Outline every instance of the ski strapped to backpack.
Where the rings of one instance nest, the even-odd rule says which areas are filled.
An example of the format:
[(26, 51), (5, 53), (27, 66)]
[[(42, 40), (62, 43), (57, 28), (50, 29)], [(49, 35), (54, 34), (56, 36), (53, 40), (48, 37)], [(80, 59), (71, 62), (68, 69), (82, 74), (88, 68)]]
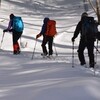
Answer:
[(13, 20), (13, 29), (18, 32), (22, 32), (24, 28), (24, 25), (21, 17), (19, 17), (15, 16)]
[(97, 24), (93, 17), (83, 17), (82, 20), (82, 37), (85, 37), (86, 40), (90, 39), (88, 40), (92, 39), (95, 39), (96, 37), (96, 33), (97, 35), (98, 29)]
[(52, 20), (49, 20), (47, 24), (47, 28), (46, 35), (49, 36), (55, 36), (57, 32), (56, 31), (56, 21)]

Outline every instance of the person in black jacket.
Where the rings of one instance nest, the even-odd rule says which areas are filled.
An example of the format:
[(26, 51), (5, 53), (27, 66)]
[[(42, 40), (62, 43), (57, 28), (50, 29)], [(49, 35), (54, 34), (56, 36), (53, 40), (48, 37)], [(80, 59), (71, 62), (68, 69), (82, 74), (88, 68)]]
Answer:
[(85, 37), (86, 39), (86, 37), (81, 34), (83, 34), (82, 31), (82, 21), (83, 17), (88, 17), (88, 14), (85, 12), (84, 12), (81, 17), (81, 19), (78, 24), (77, 23), (76, 29), (72, 38), (72, 42), (76, 41), (75, 40), (75, 37), (76, 39), (80, 32), (80, 41), (78, 49), (78, 55), (80, 63), (83, 67), (84, 64), (86, 67), (86, 61), (85, 60), (84, 53), (85, 47), (87, 47), (89, 59), (89, 66), (90, 68), (94, 68), (95, 63), (94, 58), (94, 45), (95, 37), (92, 37), (86, 41)]

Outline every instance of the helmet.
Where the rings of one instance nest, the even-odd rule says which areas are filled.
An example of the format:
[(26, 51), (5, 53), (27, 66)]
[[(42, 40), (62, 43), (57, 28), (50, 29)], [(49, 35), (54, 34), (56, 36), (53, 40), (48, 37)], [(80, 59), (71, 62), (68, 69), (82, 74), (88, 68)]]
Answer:
[(13, 19), (14, 18), (14, 14), (10, 14), (10, 19)]

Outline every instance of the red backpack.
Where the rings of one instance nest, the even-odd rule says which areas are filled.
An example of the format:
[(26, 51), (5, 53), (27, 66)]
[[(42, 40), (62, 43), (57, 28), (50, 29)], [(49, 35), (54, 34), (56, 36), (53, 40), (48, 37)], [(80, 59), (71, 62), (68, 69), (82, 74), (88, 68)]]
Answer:
[(46, 35), (49, 36), (55, 36), (57, 32), (56, 31), (56, 21), (52, 20), (49, 20), (47, 24), (47, 28)]

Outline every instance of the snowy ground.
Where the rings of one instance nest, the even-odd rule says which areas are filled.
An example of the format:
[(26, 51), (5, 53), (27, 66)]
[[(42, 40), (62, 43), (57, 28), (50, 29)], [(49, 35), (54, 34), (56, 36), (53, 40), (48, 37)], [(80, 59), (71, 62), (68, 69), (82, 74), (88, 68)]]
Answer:
[[(77, 55), (77, 49), (79, 38), (75, 41), (75, 58), (74, 63), (75, 61), (75, 66), (76, 67), (72, 68), (72, 47), (71, 38), (73, 34), (75, 27), (75, 26), (80, 19), (80, 14), (84, 11), (83, 6), (83, 2), (79, 0), (36, 0), (38, 1), (32, 0), (3, 0), (2, 5), (0, 11), (0, 42), (2, 39), (2, 31), (6, 28), (9, 18), (9, 13), (13, 13), (18, 16), (22, 16), (23, 19), (25, 24), (25, 29), (23, 35), (21, 39), (21, 51), (22, 51), (21, 55), (13, 55), (12, 50), (12, 38), (11, 33), (6, 33), (3, 39), (3, 42), (1, 47), (0, 56), (0, 100), (100, 100), (100, 75), (98, 74), (94, 76), (93, 72), (90, 71), (83, 68), (79, 65), (79, 61)], [(40, 32), (41, 27), (43, 18), (48, 16), (52, 19), (55, 19), (57, 23), (57, 28), (58, 34), (55, 38), (54, 41), (55, 45), (54, 50), (54, 57), (55, 58), (51, 59), (42, 58), (40, 55), (42, 51), (41, 48), (41, 43), (42, 37), (38, 39), (34, 55), (32, 60), (32, 52), (33, 52), (36, 41), (35, 39), (36, 35)], [(98, 52), (97, 59), (97, 63), (99, 66), (100, 62), (100, 55)], [(90, 8), (88, 13), (91, 14), (89, 15), (96, 16)], [(87, 63), (88, 64), (87, 50), (85, 54)], [(58, 55), (57, 58), (55, 54), (57, 50)], [(27, 47), (24, 48), (24, 47), (27, 42)], [(56, 46), (56, 51), (55, 49)]]

